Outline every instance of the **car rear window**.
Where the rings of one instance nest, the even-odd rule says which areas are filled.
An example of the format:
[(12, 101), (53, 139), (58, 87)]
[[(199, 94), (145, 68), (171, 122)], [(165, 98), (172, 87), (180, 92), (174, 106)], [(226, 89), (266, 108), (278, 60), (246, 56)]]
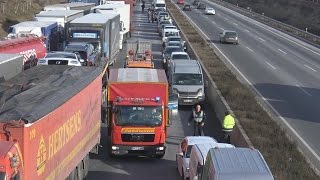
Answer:
[(226, 32), (225, 35), (227, 37), (237, 37), (237, 33), (233, 32)]
[(177, 55), (173, 55), (173, 59), (189, 59), (188, 55), (182, 54), (175, 54)]

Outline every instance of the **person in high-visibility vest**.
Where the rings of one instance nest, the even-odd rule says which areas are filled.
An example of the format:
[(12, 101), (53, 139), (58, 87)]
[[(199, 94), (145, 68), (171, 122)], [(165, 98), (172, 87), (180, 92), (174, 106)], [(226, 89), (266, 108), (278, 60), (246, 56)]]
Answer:
[(230, 137), (233, 131), (234, 125), (235, 125), (235, 121), (233, 117), (232, 117), (228, 111), (227, 112), (226, 110), (225, 115), (222, 126), (222, 130), (224, 134), (224, 141), (228, 142), (229, 144), (230, 142)]
[(205, 122), (206, 116), (206, 115), (202, 109), (201, 111), (201, 107), (200, 104), (197, 104), (193, 110), (191, 116), (189, 118), (188, 122), (188, 126), (190, 126), (190, 122), (193, 121), (194, 127), (194, 132), (193, 136), (197, 136), (195, 135), (201, 136), (203, 133), (203, 127)]

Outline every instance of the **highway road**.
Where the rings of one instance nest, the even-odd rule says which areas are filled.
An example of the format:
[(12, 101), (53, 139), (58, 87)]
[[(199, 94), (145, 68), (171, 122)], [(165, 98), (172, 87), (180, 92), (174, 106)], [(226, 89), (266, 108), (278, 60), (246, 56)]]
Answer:
[[(134, 157), (112, 158), (108, 156), (108, 146), (107, 129), (104, 125), (101, 130), (102, 135), (101, 146), (99, 154), (90, 156), (90, 167), (88, 177), (89, 180), (124, 180), (128, 179), (151, 180), (164, 179), (168, 180), (181, 179), (176, 168), (175, 156), (178, 145), (185, 136), (192, 135), (192, 128), (187, 126), (187, 119), (191, 113), (191, 108), (185, 107), (179, 110), (178, 115), (173, 121), (173, 123), (169, 129), (169, 135), (167, 139), (167, 149), (166, 154), (162, 160), (142, 157)], [(155, 64), (156, 68), (162, 68), (161, 54), (162, 50), (161, 42), (156, 30), (156, 23), (152, 24), (147, 22), (147, 13), (143, 14), (138, 10), (139, 6), (136, 6), (134, 13), (134, 27), (135, 31), (132, 35), (132, 39), (143, 39), (153, 42), (152, 53), (156, 60)], [(204, 130), (205, 134), (215, 137), (219, 141), (220, 134), (219, 133), (219, 126), (218, 121), (214, 114), (212, 114), (212, 110), (208, 108), (205, 112), (207, 113), (207, 119)], [(116, 68), (123, 67), (124, 63), (125, 52), (125, 48), (120, 54), (114, 66)]]
[[(216, 10), (216, 15), (205, 15), (203, 10), (198, 10), (193, 6), (192, 11), (185, 12), (190, 19), (226, 57), (226, 61), (234, 66), (236, 71), (248, 83), (254, 87), (257, 92), (271, 107), (283, 121), (289, 125), (294, 132), (298, 134), (304, 144), (309, 147), (311, 153), (320, 161), (320, 142), (318, 138), (320, 135), (319, 101), (320, 103), (320, 49), (319, 49), (299, 40), (244, 16), (216, 4), (207, 0), (202, 0), (207, 6), (212, 7)], [(240, 41), (240, 45), (222, 44), (219, 43), (219, 33), (224, 30), (234, 30), (238, 32)]]

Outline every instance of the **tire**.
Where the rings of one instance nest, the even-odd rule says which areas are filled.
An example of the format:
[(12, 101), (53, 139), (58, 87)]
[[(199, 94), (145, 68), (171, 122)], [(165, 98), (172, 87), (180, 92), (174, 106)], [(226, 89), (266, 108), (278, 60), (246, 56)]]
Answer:
[(76, 180), (83, 180), (84, 176), (83, 178), (83, 173), (84, 167), (83, 166), (83, 162), (81, 161), (76, 168)]
[(88, 154), (84, 157), (83, 162), (83, 177), (85, 180), (87, 176), (89, 171), (89, 154)]
[(76, 168), (72, 170), (72, 171), (66, 179), (67, 180), (76, 180)]

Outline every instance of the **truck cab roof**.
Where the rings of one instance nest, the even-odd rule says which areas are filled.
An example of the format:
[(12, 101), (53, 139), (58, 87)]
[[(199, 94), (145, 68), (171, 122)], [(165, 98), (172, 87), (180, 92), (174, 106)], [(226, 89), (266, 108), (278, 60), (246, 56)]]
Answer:
[(165, 73), (164, 70), (160, 69), (155, 69), (137, 68), (121, 68), (117, 69), (110, 69), (109, 78), (109, 83), (116, 82), (128, 83), (133, 82), (144, 82), (163, 83), (167, 83), (167, 78)]

